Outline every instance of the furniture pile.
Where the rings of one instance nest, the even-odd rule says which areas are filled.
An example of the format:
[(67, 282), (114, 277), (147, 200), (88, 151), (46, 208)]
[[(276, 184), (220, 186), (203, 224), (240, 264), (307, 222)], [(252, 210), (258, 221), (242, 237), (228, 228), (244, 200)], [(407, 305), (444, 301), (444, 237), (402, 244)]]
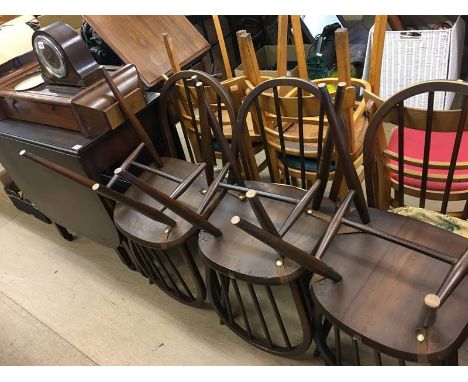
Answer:
[[(56, 174), (102, 197), (118, 233), (118, 253), (124, 264), (182, 303), (194, 308), (204, 306), (207, 298), (223, 324), (250, 345), (279, 356), (304, 354), (315, 343), (315, 355), (328, 364), (361, 364), (362, 348), (370, 349), (377, 364), (383, 364), (383, 355), (396, 359), (399, 364), (412, 363), (457, 365), (458, 351), (468, 334), (468, 224), (467, 121), (468, 83), (445, 80), (428, 81), (408, 87), (384, 101), (379, 98), (380, 75), (387, 17), (377, 17), (374, 30), (369, 81), (351, 78), (347, 31), (339, 28), (335, 33), (338, 78), (309, 79), (299, 16), (291, 16), (298, 63), (298, 77), (286, 77), (286, 39), (289, 16), (279, 16), (277, 78), (267, 77), (260, 73), (250, 33), (239, 31), (237, 36), (244, 75), (233, 76), (218, 17), (213, 17), (227, 78), (223, 82), (200, 70), (182, 70), (177, 47), (169, 33), (162, 34), (172, 72), (160, 91), (159, 126), (165, 150), (162, 154), (139, 119), (138, 109), (119, 84), (119, 78), (102, 69), (100, 76), (122, 118), (127, 120), (140, 144), (117, 166), (109, 180), (99, 181), (22, 147), (19, 160), (29, 163), (38, 174)], [(462, 101), (459, 110), (434, 110), (434, 99), (439, 92), (455, 93)], [(415, 96), (427, 97), (427, 109), (406, 107), (405, 100)], [(387, 142), (384, 125), (395, 124)], [(133, 77), (139, 80), (137, 69), (129, 64)], [(177, 150), (182, 140), (186, 155)], [(441, 202), (438, 210), (432, 207), (433, 201)], [(409, 208), (417, 197), (417, 209)], [(116, 187), (125, 181), (127, 188)]]

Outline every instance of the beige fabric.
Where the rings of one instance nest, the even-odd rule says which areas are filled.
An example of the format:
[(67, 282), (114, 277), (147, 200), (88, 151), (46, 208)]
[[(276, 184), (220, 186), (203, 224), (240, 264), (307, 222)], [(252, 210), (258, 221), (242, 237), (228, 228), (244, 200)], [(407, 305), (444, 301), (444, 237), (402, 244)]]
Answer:
[(405, 206), (392, 209), (390, 211), (398, 214), (414, 218), (427, 223), (449, 231), (462, 236), (468, 238), (468, 222), (459, 218), (448, 215), (443, 214), (438, 212), (416, 207)]

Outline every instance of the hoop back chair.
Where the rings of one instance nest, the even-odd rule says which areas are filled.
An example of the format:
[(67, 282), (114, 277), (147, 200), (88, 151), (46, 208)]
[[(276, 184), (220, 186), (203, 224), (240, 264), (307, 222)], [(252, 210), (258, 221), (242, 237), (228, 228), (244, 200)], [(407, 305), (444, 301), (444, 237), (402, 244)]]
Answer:
[[(264, 116), (258, 123), (260, 132), (267, 147), (266, 152), (267, 164), (271, 181), (297, 185), (299, 180), (301, 188), (306, 188), (306, 182), (312, 183), (315, 178), (318, 170), (320, 157), (324, 140), (328, 127), (328, 122), (324, 115), (324, 110), (320, 108), (321, 103), (320, 99), (308, 94), (294, 95), (290, 93), (284, 96), (280, 95), (278, 91), (274, 90), (270, 93), (265, 92), (259, 96), (258, 104), (254, 105), (258, 115)], [(342, 108), (339, 112), (343, 115), (355, 108), (356, 89), (353, 85), (346, 88)], [(362, 166), (362, 144), (353, 155), (356, 167)], [(362, 100), (353, 118), (357, 121), (364, 115), (365, 106)], [(311, 81), (316, 84), (323, 83), (336, 85), (339, 81), (335, 78)], [(351, 84), (369, 88), (365, 81), (355, 80)], [(337, 168), (337, 164), (333, 160), (330, 174), (332, 179)], [(302, 104), (302, 117), (298, 111), (298, 103), (300, 97)], [(304, 142), (303, 152), (298, 144), (299, 140)], [(303, 168), (301, 157), (305, 158)], [(302, 125), (299, 125), (299, 119), (302, 119)]]
[[(443, 214), (450, 213), (463, 219), (468, 218), (468, 173), (466, 163), (468, 159), (468, 124), (466, 117), (468, 106), (466, 99), (468, 84), (456, 81), (428, 81), (405, 89), (384, 102), (371, 94), (367, 94), (379, 107), (367, 132), (365, 157), (366, 177), (366, 186), (369, 205), (386, 208), (389, 202), (394, 207), (405, 207), (405, 194), (419, 199), (418, 208), (426, 208), (426, 201), (431, 201), (431, 209), (435, 209), (436, 201), (441, 202), (439, 211)], [(462, 108), (457, 110), (434, 110), (434, 100), (440, 92), (450, 92), (463, 97)], [(389, 122), (397, 126), (391, 132), (386, 149), (380, 153), (371, 142), (375, 142), (378, 126), (383, 122)], [(427, 93), (427, 109), (417, 109), (403, 106), (405, 101), (413, 97), (425, 97)], [(385, 163), (385, 171), (377, 171), (373, 164), (378, 156), (382, 157), (381, 161)], [(456, 210), (456, 201), (465, 203), (460, 210)], [(395, 197), (391, 198), (391, 189), (394, 189)], [(454, 205), (449, 212), (449, 203)]]
[[(271, 181), (297, 185), (299, 180), (302, 187), (306, 187), (303, 180), (305, 175), (306, 183), (311, 184), (316, 177), (322, 145), (328, 126), (326, 118), (322, 121), (323, 114), (317, 107), (321, 102), (310, 95), (304, 93), (302, 99), (304, 103), (303, 122), (303, 131), (305, 135), (301, 138), (298, 124), (297, 103), (297, 88), (286, 85), (278, 87), (276, 95), (272, 92), (262, 94), (259, 100), (260, 107), (254, 115), (259, 129), (264, 129), (265, 133), (259, 132), (264, 138), (268, 167)], [(362, 151), (364, 134), (367, 126), (367, 107), (366, 100), (356, 101), (357, 96), (363, 90), (370, 90), (370, 84), (363, 80), (350, 78), (350, 71), (348, 33), (346, 29), (338, 29), (336, 33), (336, 46), (338, 66), (338, 78), (325, 78), (311, 81), (316, 84), (325, 83), (331, 87), (335, 87), (340, 82), (345, 82), (348, 86), (343, 107), (340, 111), (347, 124), (349, 139), (349, 148), (355, 163), (356, 168), (360, 168), (360, 178), (364, 180)], [(343, 198), (346, 192), (341, 171), (333, 161), (329, 180), (333, 180), (337, 169), (337, 180), (334, 184), (332, 195), (335, 200), (339, 194)], [(298, 139), (305, 139), (305, 172), (300, 166), (300, 152), (297, 143)], [(287, 59), (278, 51), (278, 73), (285, 75), (285, 67), (280, 71), (280, 63)], [(252, 80), (255, 76), (249, 75), (247, 81), (248, 91), (252, 90), (256, 83)], [(299, 47), (296, 40), (296, 52), (305, 52), (301, 39)], [(283, 152), (279, 135), (283, 135), (285, 143)], [(307, 70), (304, 69), (300, 77), (307, 80)], [(257, 67), (256, 58), (246, 55), (254, 62), (252, 66)], [(248, 47), (249, 35), (243, 37)], [(283, 18), (283, 25), (287, 23), (287, 15), (279, 19)], [(278, 131), (280, 122), (283, 132)], [(251, 179), (259, 179), (261, 175), (256, 173), (257, 177)], [(302, 62), (306, 68), (305, 57)], [(265, 80), (263, 76), (257, 82)], [(283, 44), (283, 51), (287, 47)], [(256, 170), (253, 165), (252, 171)]]
[[(331, 268), (311, 255), (327, 224), (327, 218), (334, 211), (335, 203), (327, 199), (322, 200), (328, 178), (329, 167), (333, 150), (333, 140), (325, 139), (319, 173), (316, 181), (308, 191), (288, 185), (246, 180), (242, 187), (236, 186), (239, 194), (227, 193), (216, 207), (208, 220), (222, 231), (222, 236), (216, 237), (207, 232), (200, 232), (198, 243), (200, 251), (208, 267), (206, 276), (208, 295), (222, 322), (236, 334), (249, 343), (263, 350), (274, 354), (289, 355), (302, 353), (308, 349), (312, 339), (312, 308), (305, 289), (312, 272), (337, 280), (341, 277)], [(316, 86), (307, 81), (294, 78), (279, 78), (263, 82), (251, 91), (244, 100), (238, 115), (239, 135), (246, 132), (245, 120), (251, 107), (257, 103), (261, 94), (282, 85), (299, 87), (297, 101), (300, 106), (305, 106), (301, 95), (306, 92), (312, 94), (315, 100), (323, 99), (323, 91), (328, 95), (325, 85)], [(345, 88), (342, 83), (336, 95), (336, 108), (340, 109), (345, 97)], [(321, 205), (321, 211), (314, 211), (310, 204)], [(302, 125), (302, 112), (299, 112), (299, 124)], [(211, 185), (215, 185), (223, 178), (219, 178)], [(304, 147), (304, 142), (299, 142), (300, 146)]]
[[(198, 95), (193, 78), (184, 78), (176, 83), (176, 91), (171, 95), (177, 102), (173, 102), (177, 118), (180, 123), (183, 136), (190, 160), (193, 162), (201, 162), (203, 157), (201, 139), (202, 139), (201, 124), (202, 123), (198, 105)], [(214, 117), (218, 120), (223, 132), (224, 137), (230, 142), (234, 139), (235, 132), (233, 130), (234, 122), (228, 108), (233, 107), (235, 112), (237, 113), (245, 93), (246, 86), (244, 76), (238, 77), (232, 77), (232, 75), (228, 75), (226, 80), (220, 82), (229, 95), (231, 100), (230, 105), (225, 105), (215, 91), (208, 86), (205, 87), (205, 96)], [(252, 142), (252, 150), (246, 151), (246, 155), (250, 156), (254, 159), (256, 154), (263, 150), (258, 129), (250, 117), (249, 120), (249, 134), (247, 138)], [(180, 65), (177, 60), (175, 51), (170, 34), (166, 33), (163, 36), (168, 56), (171, 63), (173, 74), (178, 74), (181, 70)], [(222, 153), (214, 135), (212, 135), (212, 145), (211, 149), (215, 158), (222, 158)], [(259, 165), (258, 171), (262, 171), (266, 164), (264, 162)], [(223, 61), (228, 58), (223, 56)], [(208, 139), (207, 135), (204, 139)]]
[[(344, 175), (350, 191), (332, 218), (317, 247), (316, 258), (322, 259), (342, 275), (343, 281), (333, 283), (327, 280), (316, 279), (311, 281), (310, 288), (315, 310), (314, 332), (317, 348), (327, 364), (345, 364), (342, 348), (344, 333), (350, 337), (354, 364), (360, 364), (359, 342), (373, 349), (376, 363), (382, 364), (382, 352), (397, 359), (401, 365), (406, 361), (436, 364), (457, 364), (457, 349), (465, 342), (468, 330), (468, 282), (465, 277), (467, 272), (468, 241), (461, 236), (415, 219), (379, 209), (367, 207), (364, 201), (364, 193), (346, 147), (347, 139), (342, 121), (338, 120), (332, 127), (336, 148), (342, 161)], [(368, 137), (375, 137), (377, 127), (389, 109), (381, 107), (371, 122), (365, 141), (365, 152), (372, 152), (370, 146), (376, 143)], [(400, 92), (392, 98), (402, 101), (408, 93), (415, 94), (427, 88), (425, 83)], [(458, 113), (459, 118), (456, 143), (454, 151), (458, 151), (467, 113)], [(460, 90), (461, 84), (448, 84), (444, 81), (433, 90)], [(334, 330), (335, 352), (329, 349), (326, 339), (331, 326)], [(343, 234), (338, 234), (341, 226), (348, 226), (356, 231)], [(357, 209), (349, 214), (349, 206), (354, 199)], [(368, 191), (372, 190), (373, 182), (368, 182)], [(463, 90), (466, 102), (466, 86)], [(367, 163), (366, 170), (373, 167)], [(455, 171), (452, 163), (451, 175)]]
[[(208, 187), (213, 178), (214, 170), (210, 162), (198, 164), (189, 162), (172, 157), (160, 157), (148, 136), (136, 117), (129, 110), (118, 89), (107, 75), (106, 78), (123, 112), (143, 141), (115, 171), (114, 175), (107, 185), (103, 185), (29, 153), (23, 151), (21, 155), (36, 162), (73, 180), (107, 198), (118, 202), (114, 209), (114, 222), (122, 237), (122, 245), (127, 251), (134, 268), (169, 295), (183, 303), (196, 306), (202, 305), (206, 297), (206, 290), (203, 279), (193, 256), (193, 247), (192, 242), (200, 229), (207, 230), (217, 237), (222, 233), (206, 219), (216, 202), (216, 198), (207, 198)], [(169, 128), (170, 124), (168, 111), (171, 100), (170, 95), (178, 78), (190, 78), (195, 74), (199, 80), (195, 85), (199, 94), (199, 99), (203, 99), (204, 86), (208, 84), (216, 89), (224, 103), (230, 105), (230, 99), (220, 84), (210, 76), (201, 72), (188, 71), (178, 73), (178, 77), (169, 79), (161, 91), (161, 109), (162, 125), (171, 153), (176, 154)], [(211, 134), (211, 128), (215, 129), (220, 147), (226, 154), (224, 158), (226, 162), (233, 159), (228, 144), (218, 129), (217, 121), (203, 118), (204, 134)], [(130, 188), (122, 194), (111, 189), (121, 177), (130, 184)], [(149, 165), (136, 161), (145, 148), (150, 153), (152, 161)], [(200, 103), (200, 110), (208, 107), (206, 103)], [(234, 109), (230, 109), (231, 117), (235, 119)], [(232, 166), (234, 174), (237, 167), (235, 162)]]

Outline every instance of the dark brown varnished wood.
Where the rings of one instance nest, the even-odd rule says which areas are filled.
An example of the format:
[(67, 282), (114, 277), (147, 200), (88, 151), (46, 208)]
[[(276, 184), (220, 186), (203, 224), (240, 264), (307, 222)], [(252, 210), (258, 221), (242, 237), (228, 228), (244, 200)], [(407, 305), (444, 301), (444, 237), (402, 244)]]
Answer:
[(129, 121), (131, 125), (135, 130), (142, 142), (144, 143), (146, 148), (150, 153), (155, 164), (160, 167), (161, 163), (160, 157), (156, 149), (149, 136), (137, 118), (134, 112), (130, 110), (122, 94), (114, 82), (108, 74), (103, 68), (102, 70), (103, 76), (106, 82), (111, 90), (119, 105), (122, 111), (125, 116)]
[(61, 22), (55, 22), (34, 32), (32, 39), (34, 52), (38, 61), (42, 65), (39, 56), (34, 44), (35, 38), (46, 38), (54, 42), (55, 45), (60, 51), (65, 69), (65, 75), (61, 77), (56, 76), (44, 67), (42, 69), (42, 75), (48, 82), (66, 85), (82, 86), (89, 85), (101, 78), (98, 64), (94, 59), (86, 44), (76, 31), (68, 24)]
[[(337, 210), (323, 236), (318, 255), (344, 277), (342, 282), (332, 283), (328, 280), (313, 280), (310, 285), (318, 316), (322, 315), (343, 333), (352, 337), (354, 363), (360, 364), (358, 341), (373, 348), (378, 354), (376, 360), (381, 363), (380, 351), (394, 357), (401, 366), (405, 360), (424, 363), (452, 363), (456, 358), (458, 347), (465, 341), (468, 331), (468, 321), (465, 313), (468, 309), (468, 285), (465, 281), (468, 240), (446, 230), (384, 210), (368, 209), (365, 203), (355, 203), (357, 210), (345, 217), (346, 206)], [(463, 87), (452, 82), (440, 81), (413, 86), (392, 98), (392, 102), (380, 108), (371, 124), (373, 137), (383, 118), (396, 104), (399, 127), (402, 131), (404, 126), (403, 99), (420, 92), (441, 90), (466, 91)], [(345, 147), (344, 131), (337, 123), (330, 125), (350, 191), (347, 202), (363, 193), (359, 182), (354, 181), (357, 176)], [(324, 326), (317, 324), (315, 332), (317, 347), (327, 363), (336, 363), (336, 357), (327, 346)], [(359, 231), (346, 234), (333, 235), (342, 223)], [(370, 181), (374, 168), (367, 163), (370, 175), (366, 174), (366, 184), (373, 188), (374, 180)], [(465, 123), (462, 111), (456, 133), (460, 136)], [(400, 171), (399, 202), (403, 203), (403, 177)], [(399, 150), (397, 160), (402, 171), (404, 163), (403, 150)], [(458, 154), (459, 141), (455, 145), (450, 166), (454, 163)], [(444, 298), (445, 305), (440, 308), (440, 297), (432, 294), (435, 289)], [(399, 148), (404, 148), (404, 136), (399, 132)], [(425, 125), (432, 130), (431, 111)], [(372, 189), (368, 190), (368, 197), (374, 202)], [(420, 320), (423, 298), (426, 306)], [(364, 147), (368, 154), (373, 151), (374, 147)], [(368, 138), (365, 143), (373, 146), (373, 141)], [(445, 309), (444, 316), (439, 315)]]
[(274, 249), (280, 256), (276, 262), (276, 266), (282, 267), (283, 257), (287, 257), (295, 261), (308, 270), (312, 272), (331, 279), (334, 281), (341, 281), (341, 276), (332, 269), (321, 262), (314, 257), (292, 245), (280, 238), (264, 230), (260, 229), (251, 223), (235, 215), (231, 220), (232, 224), (237, 226), (245, 232)]
[[(157, 188), (147, 184), (134, 175), (125, 170), (117, 169), (121, 174), (122, 176), (132, 184), (147, 194), (178, 215), (200, 229), (204, 229), (217, 237), (221, 235), (221, 231), (205, 220), (202, 216), (183, 204), (162, 192)], [(177, 190), (177, 186), (173, 193)]]
[[(312, 328), (310, 318), (312, 307), (301, 285), (306, 284), (312, 271), (339, 282), (342, 276), (312, 255), (326, 225), (326, 218), (320, 218), (308, 209), (319, 187), (328, 180), (328, 171), (333, 149), (332, 141), (328, 139), (325, 151), (330, 154), (322, 163), (324, 167), (320, 173), (320, 177), (307, 191), (290, 185), (269, 184), (256, 181), (245, 181), (245, 187), (235, 185), (242, 195), (226, 193), (210, 216), (209, 221), (223, 232), (223, 236), (218, 238), (206, 232), (201, 232), (198, 240), (200, 251), (210, 269), (208, 273), (208, 294), (223, 323), (246, 341), (263, 350), (276, 354), (297, 354), (306, 350), (311, 339)], [(282, 124), (277, 87), (284, 85), (294, 86), (316, 97), (314, 101), (321, 100), (323, 96), (318, 87), (304, 80), (287, 78), (264, 81), (248, 94), (240, 108), (238, 119), (238, 137), (244, 136), (246, 129), (245, 120), (252, 106), (258, 108), (258, 97), (264, 92), (273, 91), (277, 122), (280, 131)], [(253, 334), (250, 322), (255, 318), (243, 311), (243, 299), (236, 294), (242, 313), (242, 321), (237, 321), (231, 316), (226, 289), (222, 280), (226, 277), (246, 285), (249, 292), (248, 296), (253, 303), (256, 319), (261, 325), (262, 331)], [(302, 338), (299, 343), (292, 343), (282, 317), (285, 311), (278, 307), (272, 292), (271, 287), (290, 289), (302, 331)], [(274, 313), (274, 322), (266, 322), (266, 318), (256, 296), (262, 285)], [(333, 202), (325, 199), (321, 205), (322, 214), (331, 214), (335, 207)], [(280, 329), (282, 343), (272, 338), (270, 330), (272, 324)], [(220, 183), (219, 189), (236, 189), (231, 185)], [(241, 152), (247, 141), (240, 139), (238, 143)], [(280, 132), (278, 136), (280, 146), (286, 144)], [(340, 86), (338, 94), (342, 94), (344, 86)], [(298, 102), (301, 107), (303, 102), (299, 96)], [(328, 113), (324, 106), (323, 113)], [(237, 176), (232, 179), (237, 182)]]
[(151, 207), (127, 197), (111, 189), (75, 172), (40, 157), (25, 150), (22, 150), (19, 155), (35, 162), (72, 180), (83, 186), (91, 189), (95, 192), (107, 198), (120, 203), (136, 210), (148, 217), (157, 221), (160, 221), (164, 224), (171, 226), (175, 225), (175, 220), (172, 219), (163, 214), (159, 211)]
[[(199, 238), (199, 246), (209, 265), (222, 273), (233, 275), (239, 279), (266, 285), (279, 285), (288, 280), (293, 280), (300, 276), (304, 271), (298, 264), (291, 260), (285, 258), (281, 267), (276, 267), (276, 261), (279, 257), (275, 250), (257, 240), (231, 224), (230, 219), (234, 216), (239, 216), (248, 221), (256, 221), (256, 215), (247, 200), (242, 200), (228, 192), (210, 216), (209, 221), (223, 232), (223, 237), (219, 240), (214, 239), (209, 233), (201, 232)], [(285, 234), (284, 239), (290, 242), (294, 242), (296, 246), (305, 252), (310, 253), (313, 248), (310, 236), (319, 238), (326, 225), (326, 222), (303, 213), (291, 229)], [(275, 211), (275, 215), (269, 215), (276, 227), (281, 225), (295, 207), (291, 204), (260, 197), (262, 204), (267, 211)], [(252, 189), (300, 198), (304, 195), (306, 191), (290, 186), (285, 186), (248, 181), (246, 185)], [(333, 205), (329, 203), (324, 207), (333, 212)]]
[[(111, 129), (114, 129), (126, 121), (122, 114), (107, 85), (102, 79), (102, 74), (97, 82), (84, 87), (45, 83), (29, 90), (16, 91), (15, 86), (26, 77), (38, 72), (39, 67), (36, 61), (24, 66), (0, 80), (0, 107), (8, 118), (33, 122), (79, 132), (86, 137), (93, 137)], [(148, 101), (145, 95), (136, 70), (132, 65), (127, 65), (109, 73), (113, 80), (134, 113), (138, 112), (145, 108)]]
[[(174, 152), (175, 144), (170, 127), (170, 107), (180, 107), (176, 97), (171, 96), (179, 81), (195, 81), (198, 94), (199, 111), (203, 125), (204, 136), (210, 139), (201, 139), (201, 148), (205, 155), (205, 160), (201, 165), (170, 157), (161, 157), (160, 166), (142, 164), (138, 162), (136, 157), (132, 157), (126, 169), (117, 168), (116, 173), (132, 184), (125, 195), (160, 211), (175, 221), (173, 227), (139, 215), (137, 211), (119, 205), (114, 212), (114, 219), (117, 227), (128, 240), (137, 243), (144, 250), (153, 254), (153, 261), (158, 264), (159, 272), (165, 283), (161, 281), (158, 285), (174, 298), (187, 304), (199, 306), (205, 297), (205, 288), (198, 268), (192, 256), (193, 244), (189, 244), (201, 229), (206, 230), (217, 237), (223, 233), (207, 219), (222, 193), (218, 195), (216, 187), (209, 187), (214, 179), (213, 162), (211, 152), (211, 130), (213, 130), (226, 164), (224, 170), (216, 179), (217, 184), (226, 176), (228, 169), (235, 173), (237, 163), (231, 163), (234, 157), (222, 134), (216, 134), (218, 126), (216, 121), (204, 99), (205, 86), (212, 93), (219, 94), (225, 105), (231, 105), (229, 97), (220, 84), (207, 74), (194, 71), (182, 71), (177, 73), (166, 82), (161, 91), (161, 113), (165, 139), (170, 151)], [(188, 266), (188, 272), (178, 272), (174, 258), (183, 259)], [(195, 297), (188, 286), (187, 276), (196, 282), (198, 292)], [(138, 176), (132, 173), (132, 169), (144, 170)], [(230, 109), (229, 113), (235, 118), (234, 110)], [(227, 287), (222, 279), (223, 291)]]
[[(312, 297), (326, 317), (334, 324), (349, 334), (358, 333), (364, 343), (379, 351), (401, 359), (417, 362), (427, 363), (437, 359), (444, 359), (462, 344), (467, 334), (466, 312), (468, 308), (468, 280), (463, 281), (453, 293), (439, 313), (427, 341), (421, 344), (416, 339), (416, 329), (424, 296), (438, 289), (450, 268), (448, 264), (431, 258), (382, 239), (361, 233), (337, 235), (322, 259), (342, 274), (344, 282), (334, 284), (326, 280), (311, 284)], [(375, 228), (416, 242), (446, 253), (456, 260), (466, 249), (466, 239), (410, 218), (370, 208), (371, 226)], [(359, 216), (354, 212), (350, 219), (357, 221)], [(421, 228), (425, 229), (425, 234), (421, 235)], [(452, 244), (447, 248), (447, 241)]]
[[(58, 166), (33, 157), (38, 162), (85, 186), (90, 187), (99, 194), (118, 202), (114, 212), (114, 223), (122, 235), (122, 245), (130, 251), (129, 256), (134, 268), (153, 283), (163, 288), (165, 292), (180, 301), (189, 305), (200, 306), (206, 296), (206, 290), (188, 243), (197, 233), (199, 229), (205, 229), (217, 236), (221, 235), (219, 229), (208, 222), (206, 217), (197, 212), (207, 192), (208, 185), (204, 171), (207, 166), (206, 162), (200, 165), (169, 157), (160, 157), (136, 116), (128, 108), (125, 100), (110, 78), (105, 77), (122, 110), (142, 140), (149, 143), (137, 147), (123, 163), (124, 169), (118, 167), (109, 183), (113, 185), (120, 176), (132, 184), (124, 195), (107, 187)], [(138, 163), (138, 157), (142, 155), (145, 148), (152, 152), (155, 162), (149, 165)], [(201, 80), (208, 78), (213, 91), (225, 92), (220, 84), (207, 75), (200, 73)], [(161, 92), (161, 98), (169, 99), (168, 95), (176, 81), (168, 82)], [(209, 215), (216, 204), (216, 200), (211, 200), (203, 205), (203, 213)], [(195, 285), (196, 292), (190, 289), (188, 279), (192, 280), (191, 285)], [(171, 139), (170, 130), (166, 129), (166, 139)], [(167, 126), (168, 112), (162, 116)], [(136, 169), (140, 171), (138, 176), (129, 172)], [(225, 158), (231, 158), (230, 153), (223, 152)], [(229, 145), (220, 145), (221, 149), (226, 148), (230, 151)], [(228, 168), (234, 168), (237, 164), (228, 163)], [(184, 266), (184, 271), (180, 269), (181, 261)], [(185, 75), (191, 76), (191, 72)]]
[(431, 143), (433, 120), (434, 98), (434, 92), (428, 92), (428, 102), (426, 123), (426, 127), (424, 147), (424, 152), (422, 172), (421, 195), (419, 206), (420, 208), (424, 208), (426, 199), (427, 180), (429, 167), (429, 158)]

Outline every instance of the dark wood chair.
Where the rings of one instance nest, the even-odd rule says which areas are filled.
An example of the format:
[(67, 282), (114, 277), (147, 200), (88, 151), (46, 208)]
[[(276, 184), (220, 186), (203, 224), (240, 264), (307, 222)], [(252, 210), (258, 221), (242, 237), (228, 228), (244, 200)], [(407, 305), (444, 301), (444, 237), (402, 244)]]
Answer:
[[(449, 214), (466, 219), (468, 215), (468, 207), (459, 204), (468, 199), (468, 173), (466, 164), (468, 160), (468, 121), (463, 128), (458, 123), (462, 114), (467, 112), (468, 104), (462, 104), (461, 108), (449, 110), (434, 110), (435, 101), (451, 95), (456, 99), (468, 88), (468, 84), (460, 82), (429, 81), (415, 88), (411, 87), (400, 93), (400, 97), (385, 101), (366, 91), (366, 96), (379, 110), (373, 119), (379, 123), (386, 122), (395, 126), (389, 134), (388, 141), (383, 148), (370, 142), (376, 142), (376, 136), (379, 132), (380, 126), (376, 124), (368, 137), (367, 149), (365, 155), (369, 171), (366, 181), (367, 191), (370, 205), (384, 208), (411, 205), (411, 196), (418, 204), (418, 208), (426, 208), (426, 202), (430, 202), (431, 208), (443, 214)], [(423, 109), (404, 106), (404, 101), (414, 97), (427, 102), (427, 107)], [(369, 167), (374, 162), (384, 164), (380, 168), (373, 164), (373, 168)], [(461, 135), (457, 135), (458, 128), (462, 129)], [(447, 88), (447, 93), (439, 90)], [(457, 151), (453, 150), (455, 144)]]
[[(200, 250), (208, 267), (206, 279), (209, 297), (222, 322), (245, 341), (263, 350), (274, 354), (291, 355), (306, 352), (312, 340), (312, 309), (306, 288), (312, 272), (337, 281), (340, 277), (335, 271), (311, 255), (327, 225), (327, 220), (335, 208), (335, 203), (327, 199), (322, 202), (320, 211), (314, 210), (311, 204), (319, 205), (327, 183), (334, 144), (327, 133), (323, 145), (317, 179), (308, 191), (294, 186), (242, 180), (235, 185), (239, 193), (227, 192), (209, 217), (209, 222), (221, 230), (222, 236), (216, 237), (207, 232), (201, 232), (198, 241)], [(253, 89), (244, 100), (238, 115), (238, 129), (240, 142), (245, 142), (240, 134), (247, 134), (246, 118), (251, 108), (258, 108), (259, 98), (264, 92), (274, 90), (273, 94), (277, 95), (276, 89), (280, 86), (297, 87), (298, 126), (300, 131), (304, 124), (301, 108), (304, 94), (312, 94), (323, 120), (327, 110), (318, 103), (323, 97), (324, 92), (328, 95), (325, 84), (315, 85), (305, 80), (294, 78), (279, 78), (265, 81)], [(345, 98), (345, 85), (341, 84), (338, 88), (335, 105), (339, 111)], [(298, 140), (298, 150), (303, 153), (305, 140)], [(305, 169), (305, 156), (300, 156), (301, 168)], [(283, 135), (279, 134), (278, 139), (284, 144)], [(211, 186), (216, 187), (217, 180)]]
[[(189, 158), (193, 162), (199, 162), (203, 161), (201, 142), (201, 125), (200, 116), (198, 108), (198, 95), (193, 79), (185, 79), (177, 81), (177, 90), (174, 96), (177, 100), (178, 104), (177, 117), (180, 123), (181, 130)], [(233, 77), (228, 69), (229, 65), (227, 57), (223, 56), (224, 63), (228, 65), (226, 68), (228, 76), (225, 80), (220, 82), (232, 99), (230, 105), (225, 106), (214, 90), (208, 86), (205, 87), (204, 98), (208, 101), (214, 117), (218, 120), (223, 132), (224, 137), (230, 142), (235, 134), (233, 131), (236, 121), (232, 120), (229, 109), (234, 107), (236, 114), (239, 108), (246, 91), (245, 77)], [(245, 153), (251, 162), (255, 161), (255, 156), (263, 150), (263, 145), (256, 125), (250, 115), (248, 120), (249, 140), (252, 144), (252, 149)], [(171, 65), (173, 74), (181, 72), (181, 66), (177, 58), (176, 50), (173, 45), (171, 36), (166, 32), (163, 37), (165, 43), (166, 49)], [(213, 140), (212, 150), (216, 159), (220, 159), (223, 155), (217, 142), (213, 134), (212, 136)], [(258, 171), (262, 171), (265, 167), (267, 163), (263, 162), (258, 167)], [(224, 39), (220, 40), (221, 48), (224, 44)]]
[[(314, 278), (309, 285), (315, 309), (314, 333), (317, 348), (327, 364), (360, 364), (360, 345), (366, 345), (372, 349), (377, 364), (382, 364), (382, 353), (394, 358), (401, 365), (407, 361), (421, 363), (454, 365), (458, 363), (457, 351), (466, 339), (468, 331), (468, 282), (466, 278), (468, 242), (466, 238), (435, 226), (385, 210), (368, 207), (363, 202), (364, 194), (346, 147), (347, 140), (344, 127), (335, 129), (339, 124), (332, 124), (333, 135), (350, 192), (330, 222), (316, 251), (316, 258), (324, 261), (342, 275), (342, 281), (334, 282), (324, 279)], [(448, 191), (453, 179), (462, 135), (466, 127), (466, 106), (468, 89), (465, 84), (447, 81), (433, 81), (410, 87), (390, 98), (376, 113), (369, 126), (365, 141), (365, 157), (367, 195), (371, 207), (375, 202), (373, 173), (375, 166), (373, 149), (378, 129), (384, 116), (396, 105), (400, 105), (400, 130), (404, 127), (403, 100), (421, 93), (441, 91), (459, 92), (462, 96), (463, 112), (457, 114), (458, 120), (452, 154), (446, 177)], [(351, 340), (352, 359), (346, 359), (342, 345), (346, 338)], [(428, 155), (426, 150), (421, 179), (423, 184), (428, 181)], [(401, 182), (406, 158), (402, 149), (398, 154)], [(332, 326), (334, 335), (334, 350), (329, 349), (326, 339)], [(430, 136), (432, 113), (428, 113), (426, 136)], [(345, 234), (337, 232), (344, 225), (356, 230)], [(351, 200), (357, 201), (355, 211), (348, 213)], [(405, 147), (403, 133), (400, 137), (401, 147)]]
[[(208, 86), (219, 95), (225, 105), (230, 105), (230, 99), (219, 82), (208, 75), (200, 72), (186, 71), (177, 74), (167, 81), (161, 91), (161, 122), (172, 157), (160, 157), (150, 139), (134, 114), (130, 112), (119, 90), (107, 75), (106, 79), (123, 112), (143, 141), (115, 171), (114, 175), (107, 185), (102, 185), (53, 163), (26, 152), (22, 152), (23, 156), (64, 175), (107, 198), (117, 202), (113, 212), (115, 224), (122, 236), (122, 246), (127, 250), (132, 266), (168, 294), (178, 300), (189, 305), (200, 306), (206, 298), (206, 288), (198, 267), (194, 258), (192, 241), (196, 238), (199, 230), (206, 230), (215, 236), (219, 236), (221, 231), (206, 219), (215, 204), (217, 195), (207, 193), (214, 176), (213, 159), (210, 147), (205, 150), (207, 162), (201, 163), (191, 163), (175, 157), (176, 152), (170, 129), (171, 124), (169, 110), (176, 81), (188, 79), (197, 76), (195, 85), (200, 100), (204, 99), (204, 87)], [(211, 129), (218, 126), (218, 121), (209, 119), (205, 110), (208, 106), (207, 102), (199, 102), (202, 134), (210, 137), (206, 142), (211, 145)], [(222, 152), (229, 151), (222, 159), (227, 163), (231, 156), (228, 144), (221, 133), (215, 134), (216, 138)], [(131, 185), (123, 194), (112, 189), (121, 178)], [(151, 159), (150, 165), (138, 161), (138, 157), (146, 150)], [(232, 119), (237, 119), (232, 107), (229, 111)]]

